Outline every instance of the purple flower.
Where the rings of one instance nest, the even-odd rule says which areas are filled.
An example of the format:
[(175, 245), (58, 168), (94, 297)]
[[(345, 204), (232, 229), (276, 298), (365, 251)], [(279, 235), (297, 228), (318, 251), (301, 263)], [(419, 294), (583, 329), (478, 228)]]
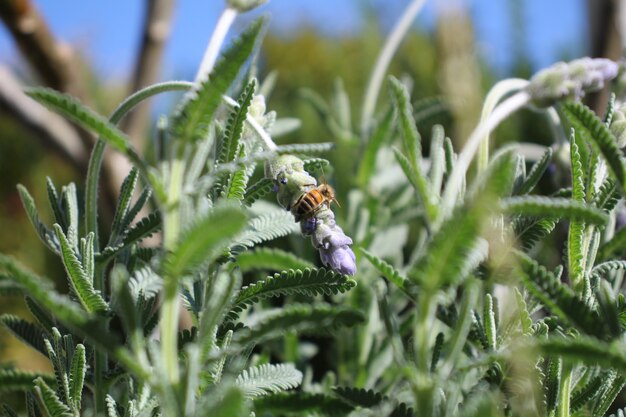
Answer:
[(356, 271), (356, 258), (354, 253), (348, 245), (340, 246), (331, 246), (327, 249), (320, 247), (319, 250), (321, 259), (324, 265), (328, 266), (337, 272), (348, 275), (354, 275)]

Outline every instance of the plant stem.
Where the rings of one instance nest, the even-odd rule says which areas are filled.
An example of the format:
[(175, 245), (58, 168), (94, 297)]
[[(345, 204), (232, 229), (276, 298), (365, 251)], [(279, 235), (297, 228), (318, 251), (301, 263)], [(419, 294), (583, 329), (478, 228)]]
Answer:
[(417, 369), (417, 374), (413, 389), (416, 397), (417, 407), (420, 412), (416, 415), (427, 416), (432, 415), (435, 385), (433, 380), (430, 375), (430, 337), (435, 319), (436, 305), (436, 298), (430, 290), (426, 289), (421, 295), (419, 301), (419, 309), (415, 332), (414, 341)]
[(439, 218), (442, 222), (452, 212), (469, 166), (482, 141), (488, 138), (488, 134), (500, 124), (506, 118), (529, 102), (530, 96), (525, 91), (521, 91), (507, 99), (494, 109), (494, 110), (486, 120), (480, 122), (468, 139), (455, 164), (446, 187), (443, 197), (442, 204), (444, 215)]
[[(161, 353), (166, 375), (171, 386), (175, 386), (179, 380), (179, 370), (177, 340), (179, 309), (178, 284), (178, 277), (165, 275), (164, 280), (163, 303), (161, 309), (160, 327), (161, 341)], [(166, 252), (174, 250), (178, 242), (181, 227), (180, 222), (180, 202), (184, 173), (184, 168), (182, 158), (172, 159), (170, 180), (168, 191), (168, 200), (163, 208), (163, 247)]]
[(205, 78), (206, 78), (213, 68), (225, 38), (230, 27), (234, 21), (238, 13), (235, 9), (226, 7), (220, 16), (216, 25), (195, 78), (195, 83), (198, 84)]
[[(499, 82), (491, 88), (484, 102), (481, 114), (480, 123), (483, 123), (493, 111), (497, 104), (506, 96), (527, 86), (529, 82), (523, 79), (511, 78)], [(489, 133), (487, 133), (484, 138), (481, 139), (480, 148), (478, 154), (477, 165), (478, 173), (482, 172), (486, 169), (489, 159)]]
[(571, 384), (573, 369), (571, 364), (563, 363), (561, 382), (561, 386), (559, 392), (559, 400), (557, 408), (558, 412), (558, 417), (570, 417), (570, 406)]
[(426, 0), (413, 0), (407, 7), (393, 29), (390, 33), (378, 58), (367, 86), (361, 118), (361, 134), (365, 137), (371, 125), (371, 121), (384, 76), (388, 68), (392, 58), (413, 21), (421, 9)]

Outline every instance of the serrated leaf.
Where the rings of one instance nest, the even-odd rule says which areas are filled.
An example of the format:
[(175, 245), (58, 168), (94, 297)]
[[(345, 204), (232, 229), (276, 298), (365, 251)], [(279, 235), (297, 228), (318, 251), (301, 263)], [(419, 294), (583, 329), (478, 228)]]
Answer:
[(527, 252), (533, 248), (535, 244), (551, 233), (554, 229), (559, 219), (551, 218), (541, 218), (539, 219), (523, 217), (514, 221), (514, 228), (516, 236), (519, 242), (520, 247)]
[(304, 271), (296, 270), (290, 270), (274, 274), (274, 276), (247, 286), (243, 287), (239, 292), (228, 315), (231, 320), (235, 320), (238, 316), (240, 312), (262, 299), (286, 295), (298, 294), (313, 297), (319, 295), (330, 295), (347, 292), (355, 286), (357, 282), (345, 275), (342, 275), (331, 270), (321, 268), (317, 270), (305, 269)]
[[(585, 269), (585, 259), (583, 246), (583, 242), (585, 230), (585, 223), (579, 219), (574, 219), (569, 223), (567, 246), (567, 257), (569, 265), (569, 272), (575, 289), (583, 290), (585, 281), (584, 273)], [(585, 200), (585, 187), (584, 183), (585, 179), (581, 161), (581, 157), (575, 135), (573, 133), (570, 142), (570, 153), (572, 177), (572, 200), (582, 204)]]
[(70, 400), (72, 403), (73, 410), (80, 414), (81, 406), (82, 393), (86, 369), (85, 347), (81, 344), (78, 344), (75, 350), (72, 358), (69, 376), (70, 392)]
[(251, 343), (258, 344), (262, 342), (279, 336), (289, 331), (296, 331), (306, 334), (327, 332), (340, 326), (352, 326), (364, 322), (364, 316), (359, 310), (343, 307), (338, 307), (322, 304), (311, 305), (291, 304), (278, 311), (266, 315), (251, 328), (243, 329), (235, 333), (233, 340), (233, 345), (246, 346)]
[(310, 173), (315, 172), (322, 171), (326, 167), (330, 165), (330, 163), (327, 159), (321, 158), (309, 158), (303, 160), (303, 164), (304, 170)]
[(302, 382), (303, 374), (291, 364), (264, 364), (259, 366), (255, 366), (242, 371), (236, 378), (235, 383), (247, 397), (258, 397), (280, 392), (290, 389), (297, 388)]
[(581, 136), (586, 141), (598, 149), (606, 161), (610, 169), (620, 184), (622, 190), (626, 190), (626, 164), (620, 150), (614, 137), (604, 123), (586, 106), (581, 103), (575, 102), (566, 102), (559, 105), (559, 110), (565, 117), (571, 126), (576, 130), (576, 134)]
[(0, 320), (5, 327), (16, 337), (24, 342), (44, 355), (46, 355), (47, 351), (44, 342), (44, 329), (33, 323), (24, 320), (16, 316), (5, 314), (0, 316)]
[(415, 287), (410, 280), (395, 269), (392, 265), (377, 257), (363, 248), (359, 248), (361, 252), (370, 263), (386, 278), (411, 298), (415, 300)]
[(550, 272), (531, 258), (524, 254), (518, 252), (518, 258), (521, 269), (523, 281), (528, 290), (548, 308), (552, 313), (556, 314), (565, 320), (575, 325), (588, 334), (601, 338), (609, 336), (606, 327), (602, 325), (597, 313), (589, 308), (585, 302), (570, 288), (564, 285)]
[(123, 233), (125, 227), (124, 222), (130, 208), (133, 194), (135, 190), (138, 178), (138, 171), (134, 167), (129, 173), (122, 183), (116, 209), (114, 215), (111, 228), (111, 235), (108, 242), (115, 242), (116, 237)]
[(243, 90), (237, 101), (238, 106), (232, 110), (227, 120), (224, 134), (221, 140), (218, 144), (217, 153), (216, 165), (233, 161), (240, 151), (240, 142), (246, 117), (255, 92), (256, 84), (255, 80), (251, 80)]
[(281, 145), (277, 146), (276, 152), (279, 154), (306, 154), (327, 152), (335, 148), (335, 144), (332, 142), (322, 142), (318, 143), (305, 143), (293, 144)]
[(128, 157), (135, 166), (142, 167), (145, 172), (145, 165), (139, 156), (132, 148), (129, 138), (121, 131), (107, 120), (107, 119), (88, 108), (72, 97), (68, 96), (47, 88), (36, 87), (38, 88), (29, 88), (25, 90), (26, 94), (35, 100), (49, 108), (69, 118), (83, 127), (96, 133), (100, 138), (119, 151)]
[(255, 47), (264, 23), (263, 19), (258, 19), (247, 28), (241, 35), (223, 54), (215, 65), (208, 78), (203, 80), (200, 84), (185, 94), (177, 109), (172, 121), (172, 132), (177, 139), (183, 142), (195, 142), (206, 137), (215, 112), (221, 103), (222, 99), (241, 71), (241, 69), (252, 53)]
[(41, 402), (44, 406), (46, 410), (51, 417), (74, 417), (68, 406), (63, 403), (57, 395), (40, 377), (35, 380), (35, 390)]
[(250, 186), (249, 186), (245, 193), (243, 201), (245, 205), (250, 206), (256, 201), (263, 197), (272, 190), (273, 185), (273, 181), (267, 178), (263, 178)]
[(54, 376), (50, 374), (46, 374), (38, 372), (25, 371), (17, 369), (5, 368), (0, 370), (0, 392), (21, 391), (29, 391), (33, 389), (35, 379), (40, 378), (48, 382), (53, 383), (54, 379)]
[(244, 272), (258, 270), (281, 271), (291, 269), (295, 270), (299, 269), (314, 268), (313, 264), (303, 259), (299, 258), (290, 252), (275, 248), (260, 247), (253, 250), (244, 252), (237, 255), (236, 261), (240, 269)]
[(606, 225), (609, 219), (608, 215), (604, 212), (592, 206), (565, 198), (548, 197), (538, 196), (523, 196), (521, 197), (511, 197), (503, 199), (500, 204), (502, 211), (507, 214), (512, 214), (533, 217), (578, 219), (587, 223), (602, 226)]
[(24, 288), (33, 299), (49, 310), (55, 312), (56, 317), (64, 321), (77, 325), (87, 324), (89, 318), (77, 304), (68, 298), (57, 293), (48, 281), (27, 270), (23, 267), (15, 260), (5, 255), (0, 254), (0, 269), (7, 271), (18, 284)]
[(231, 245), (231, 251), (236, 253), (240, 252), (246, 248), (251, 248), (258, 244), (297, 232), (299, 229), (298, 225), (294, 220), (292, 214), (283, 210), (276, 210), (275, 212), (254, 218), (249, 221), (247, 230), (246, 230), (235, 238), (235, 243)]
[(41, 222), (34, 200), (25, 187), (18, 183), (17, 188), (22, 204), (31, 223), (35, 229), (40, 239), (49, 249), (58, 254), (60, 253), (60, 246), (56, 237), (52, 230), (42, 222)]
[(550, 163), (552, 158), (553, 152), (552, 148), (548, 147), (542, 156), (532, 167), (530, 171), (519, 188), (515, 194), (522, 195), (527, 194), (533, 190), (547, 169)]
[(196, 267), (217, 257), (230, 242), (235, 235), (245, 226), (247, 217), (244, 212), (232, 205), (226, 205), (214, 208), (206, 215), (199, 219), (187, 230), (183, 232), (175, 248), (165, 259), (166, 271), (170, 276), (179, 277), (184, 273)]
[(94, 289), (91, 277), (87, 276), (81, 264), (60, 227), (57, 223), (54, 228), (61, 246), (61, 254), (66, 271), (69, 279), (68, 280), (75, 294), (87, 312), (100, 312), (108, 310), (108, 305), (97, 291)]
[(157, 210), (140, 219), (136, 224), (126, 231), (119, 243), (114, 246), (108, 246), (99, 254), (95, 258), (100, 262), (104, 262), (110, 259), (118, 253), (129, 246), (142, 240), (150, 236), (161, 228), (162, 224), (160, 213)]

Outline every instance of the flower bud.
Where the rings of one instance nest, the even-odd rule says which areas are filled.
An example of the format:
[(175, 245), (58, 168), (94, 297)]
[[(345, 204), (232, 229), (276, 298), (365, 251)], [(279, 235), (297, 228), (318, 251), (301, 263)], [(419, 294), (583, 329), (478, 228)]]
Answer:
[(558, 101), (569, 98), (574, 99), (581, 99), (586, 93), (598, 91), (603, 88), (605, 83), (615, 78), (618, 73), (618, 64), (608, 59), (584, 57), (567, 63), (561, 62), (555, 64), (550, 67), (540, 71), (532, 77), (526, 90), (535, 105), (545, 107), (552, 105)]

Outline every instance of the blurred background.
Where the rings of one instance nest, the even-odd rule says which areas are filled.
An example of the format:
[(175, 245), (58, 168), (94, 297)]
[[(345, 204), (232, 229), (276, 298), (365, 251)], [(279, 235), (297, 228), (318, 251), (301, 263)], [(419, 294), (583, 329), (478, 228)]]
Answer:
[[(224, 3), (219, 0), (170, 0), (83, 2), (64, 0), (2, 0), (0, 8), (0, 160), (0, 252), (14, 255), (37, 272), (56, 280), (59, 287), (65, 285), (61, 266), (42, 248), (25, 215), (14, 185), (21, 182), (31, 191), (46, 221), (46, 175), (59, 187), (73, 180), (81, 190), (92, 136), (42, 110), (20, 93), (22, 86), (43, 85), (73, 94), (102, 114), (109, 114), (119, 101), (142, 86), (167, 79), (192, 80)], [(389, 73), (412, 78), (412, 98), (442, 97), (448, 104), (447, 116), (441, 121), (457, 142), (468, 135), (477, 120), (485, 93), (499, 78), (528, 76), (551, 63), (587, 55), (618, 58), (622, 52), (619, 24), (623, 1), (586, 0), (429, 0), (392, 62)], [(310, 89), (326, 99), (332, 96), (335, 83), (341, 79), (351, 101), (353, 123), (357, 125), (364, 93), (372, 68), (387, 34), (409, 2), (405, 0), (320, 0), (310, 1), (272, 0), (259, 9), (239, 17), (232, 32), (236, 33), (258, 14), (271, 14), (271, 23), (259, 57), (258, 76), (262, 79), (275, 70), (276, 84), (266, 104), (281, 117), (298, 117), (303, 125), (297, 133), (281, 138), (279, 143), (333, 141), (332, 134), (325, 129), (311, 105), (302, 96), (302, 88)], [(169, 113), (180, 96), (168, 94), (135, 113), (122, 124), (138, 148), (150, 149), (149, 136), (158, 115)], [(26, 348), (0, 328), (0, 366), (13, 366), (28, 370), (47, 369), (46, 358)], [(519, 140), (549, 143), (550, 135), (541, 123), (524, 123), (532, 114), (523, 113), (498, 130), (497, 141)], [(124, 162), (112, 155), (104, 166), (103, 205), (110, 205), (124, 171)], [(20, 297), (0, 295), (0, 312), (28, 316)], [(591, 97), (588, 102), (595, 107), (604, 99)], [(346, 191), (337, 177), (339, 196)], [(383, 87), (380, 102), (388, 100)]]

